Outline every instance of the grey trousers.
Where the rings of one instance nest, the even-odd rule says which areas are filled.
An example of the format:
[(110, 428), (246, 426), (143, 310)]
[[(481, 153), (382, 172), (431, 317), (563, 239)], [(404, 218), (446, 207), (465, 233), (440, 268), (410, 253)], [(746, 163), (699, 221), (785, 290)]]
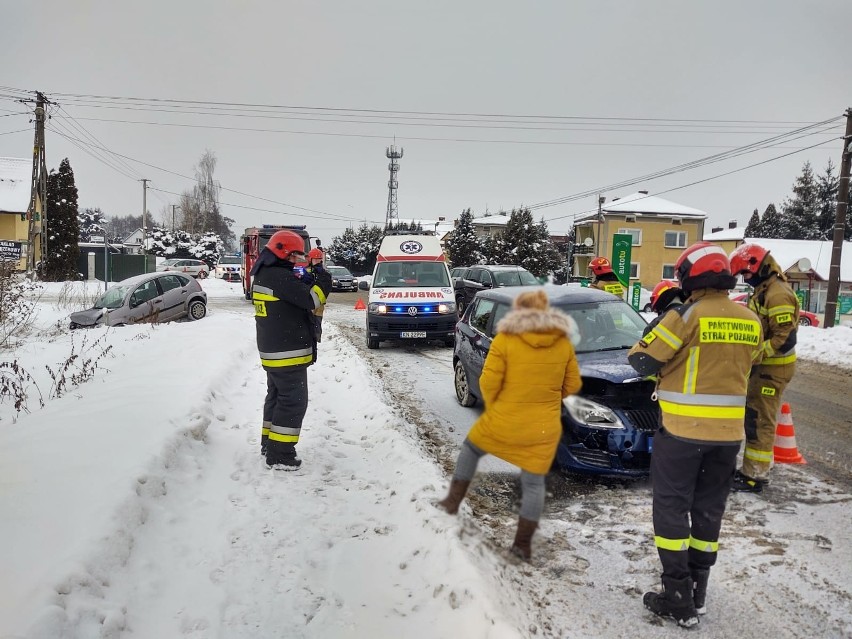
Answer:
[[(531, 521), (539, 521), (544, 508), (545, 490), (545, 475), (536, 474), (521, 470), (521, 488), (522, 496), (519, 516)], [(466, 439), (461, 448), (454, 473), (454, 478), (463, 481), (471, 481), (475, 474), (480, 459), (486, 453)]]

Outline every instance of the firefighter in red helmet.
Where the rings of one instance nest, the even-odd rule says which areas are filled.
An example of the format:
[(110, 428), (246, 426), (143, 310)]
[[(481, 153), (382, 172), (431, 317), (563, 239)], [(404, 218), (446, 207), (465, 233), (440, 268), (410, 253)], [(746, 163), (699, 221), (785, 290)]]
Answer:
[(643, 604), (658, 616), (672, 618), (684, 628), (698, 624), (698, 615), (704, 613), (710, 569), (715, 563), (722, 518), (736, 467), (736, 461), (742, 439), (749, 372), (762, 340), (762, 327), (752, 312), (729, 299), (726, 292), (736, 284), (726, 253), (719, 247), (703, 241), (684, 250), (674, 267), (687, 302), (662, 316), (660, 322), (628, 352), (628, 361), (641, 375), (658, 375), (656, 392), (661, 412), (661, 425), (654, 435), (651, 467), (654, 539), (662, 565), (662, 593), (649, 592), (644, 595)]
[(742, 467), (736, 474), (733, 489), (739, 491), (761, 493), (767, 480), (773, 456), (777, 412), (780, 406), (783, 392), (795, 373), (797, 331), (799, 315), (799, 301), (778, 264), (766, 249), (756, 244), (746, 242), (731, 253), (730, 258), (733, 275), (742, 274), (744, 282), (753, 287), (754, 291), (747, 305), (760, 319), (764, 333), (761, 362), (753, 371), (750, 379), (745, 421), (746, 442)]
[(643, 331), (643, 336), (647, 335), (660, 321), (665, 314), (669, 311), (677, 308), (685, 302), (686, 296), (678, 283), (671, 280), (661, 280), (654, 288), (650, 297), (650, 304), (652, 309), (657, 315)]
[(592, 259), (589, 264), (589, 269), (592, 274), (592, 282), (590, 286), (610, 293), (623, 298), (624, 289), (613, 270), (610, 262), (607, 258), (598, 256)]
[[(306, 282), (312, 282), (308, 274), (315, 277), (320, 271), (325, 271), (323, 263), (324, 257), (323, 251), (318, 247), (309, 251), (308, 256), (308, 264), (305, 270), (305, 275), (302, 276)], [(323, 304), (314, 311), (316, 335), (316, 341), (321, 343), (322, 327), (322, 322), (325, 304)]]
[(324, 303), (331, 288), (331, 276), (325, 271), (311, 276), (311, 281), (299, 279), (294, 271), (295, 264), (306, 260), (304, 239), (293, 231), (281, 230), (273, 234), (252, 269), (252, 298), (255, 309), (257, 344), (262, 364), (267, 376), (267, 393), (264, 401), (261, 452), (265, 455), (267, 466), (274, 470), (297, 470), (302, 462), (295, 451), (308, 402), (307, 368), (316, 359), (316, 344), (314, 311)]

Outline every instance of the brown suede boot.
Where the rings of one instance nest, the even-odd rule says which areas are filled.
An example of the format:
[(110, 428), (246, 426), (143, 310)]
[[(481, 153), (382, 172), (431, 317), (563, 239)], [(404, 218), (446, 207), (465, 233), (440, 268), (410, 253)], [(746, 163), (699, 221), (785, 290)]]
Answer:
[(450, 514), (456, 514), (462, 501), (464, 498), (471, 482), (453, 478), (450, 485), (448, 495), (442, 500), (436, 504)]
[(538, 525), (538, 521), (533, 521), (520, 517), (518, 521), (518, 525), (516, 535), (511, 550), (512, 554), (527, 562), (531, 560), (531, 539)]

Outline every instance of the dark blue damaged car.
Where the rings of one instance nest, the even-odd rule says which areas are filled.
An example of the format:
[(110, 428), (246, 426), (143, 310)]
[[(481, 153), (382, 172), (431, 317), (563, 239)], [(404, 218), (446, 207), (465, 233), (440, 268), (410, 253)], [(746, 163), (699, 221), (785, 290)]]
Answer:
[[(581, 393), (564, 399), (562, 409), (563, 435), (557, 451), (555, 466), (566, 472), (615, 477), (644, 477), (649, 474), (653, 435), (657, 425), (658, 407), (652, 398), (654, 382), (640, 378), (627, 361), (627, 352), (641, 337), (647, 323), (632, 307), (609, 293), (573, 284), (562, 286), (543, 286), (552, 306), (570, 315), (579, 327), (580, 341), (575, 346), (583, 382)], [(531, 287), (511, 287), (478, 292), (456, 325), (453, 361), (455, 391), (458, 402), (464, 406), (474, 406), (480, 398), (479, 378), (499, 320), (510, 310), (515, 297)]]

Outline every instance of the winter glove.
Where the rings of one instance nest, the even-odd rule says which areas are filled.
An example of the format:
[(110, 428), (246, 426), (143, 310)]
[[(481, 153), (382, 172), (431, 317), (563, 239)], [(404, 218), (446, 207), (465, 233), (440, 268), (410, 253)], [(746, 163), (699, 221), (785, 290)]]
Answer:
[(303, 283), (310, 287), (314, 285), (316, 279), (314, 274), (308, 271), (305, 271), (300, 278)]

